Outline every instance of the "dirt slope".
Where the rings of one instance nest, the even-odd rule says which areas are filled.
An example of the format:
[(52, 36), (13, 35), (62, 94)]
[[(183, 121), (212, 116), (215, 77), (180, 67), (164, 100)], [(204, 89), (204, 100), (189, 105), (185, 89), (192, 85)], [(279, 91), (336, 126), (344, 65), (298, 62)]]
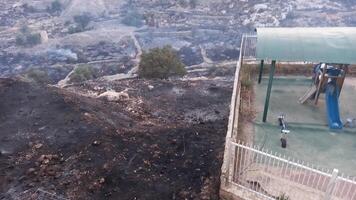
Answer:
[(104, 90), (108, 86), (105, 82), (81, 84), (65, 90), (49, 87), (43, 87), (12, 79), (1, 79), (0, 84), (0, 145), (2, 154), (0, 156), (0, 199), (45, 199), (43, 191), (70, 199), (218, 199), (219, 176), (227, 121), (227, 109), (222, 109), (228, 106), (231, 90), (230, 83), (215, 85), (207, 81), (194, 81), (190, 82), (178, 81), (149, 81), (137, 80), (123, 81), (110, 85), (111, 89), (120, 91), (128, 87), (129, 99), (125, 98), (112, 103), (100, 98), (84, 97), (69, 91), (74, 90), (78, 92)]

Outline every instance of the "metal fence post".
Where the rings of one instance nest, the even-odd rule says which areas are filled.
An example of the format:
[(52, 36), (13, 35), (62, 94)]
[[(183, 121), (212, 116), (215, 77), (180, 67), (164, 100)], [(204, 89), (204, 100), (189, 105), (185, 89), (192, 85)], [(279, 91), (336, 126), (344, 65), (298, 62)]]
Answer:
[(228, 186), (231, 179), (230, 176), (231, 178), (231, 172), (230, 165), (232, 157), (231, 152), (232, 152), (231, 148), (232, 148), (231, 138), (228, 138), (226, 142), (227, 148), (227, 155), (228, 155), (226, 168), (225, 179), (225, 184), (226, 188)]
[(336, 182), (338, 175), (339, 172), (338, 169), (334, 169), (331, 177), (330, 181), (327, 186), (325, 195), (323, 200), (330, 200), (332, 199), (332, 195), (336, 185)]

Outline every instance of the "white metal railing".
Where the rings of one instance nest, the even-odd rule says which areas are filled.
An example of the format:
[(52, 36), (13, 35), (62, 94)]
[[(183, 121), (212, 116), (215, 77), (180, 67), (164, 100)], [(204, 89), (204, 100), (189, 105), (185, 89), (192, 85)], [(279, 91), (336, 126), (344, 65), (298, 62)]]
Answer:
[(243, 37), (244, 42), (243, 43), (243, 58), (245, 61), (256, 60), (257, 52), (257, 35), (255, 34), (245, 34)]
[(231, 183), (243, 190), (254, 193), (261, 199), (282, 199), (287, 197), (291, 200), (356, 200), (356, 181), (339, 174), (337, 169), (332, 171), (314, 167), (303, 162), (280, 155), (275, 154), (270, 151), (262, 149), (253, 145), (249, 145), (238, 142), (237, 143), (231, 142), (231, 151), (234, 156), (230, 158), (233, 164), (231, 169), (232, 175)]

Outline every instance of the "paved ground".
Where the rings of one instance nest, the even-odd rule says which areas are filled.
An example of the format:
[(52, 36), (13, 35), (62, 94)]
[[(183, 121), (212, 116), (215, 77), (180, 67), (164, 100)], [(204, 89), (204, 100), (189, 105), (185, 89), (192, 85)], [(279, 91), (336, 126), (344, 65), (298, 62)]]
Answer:
[[(324, 99), (325, 94), (321, 94), (320, 102), (318, 106), (314, 106), (311, 102), (304, 105), (298, 104), (298, 98), (310, 87), (311, 83), (310, 78), (304, 77), (275, 77), (271, 98), (269, 114), (267, 123), (262, 123), (262, 116), (267, 84), (268, 82), (266, 76), (261, 85), (255, 85), (255, 95), (256, 93), (255, 103), (257, 111), (257, 116), (255, 122), (255, 143), (262, 145), (266, 148), (313, 164), (325, 168), (336, 168), (347, 175), (356, 176), (356, 158), (355, 154), (356, 150), (356, 129), (345, 128), (341, 131), (337, 132), (331, 132), (327, 125), (326, 111)], [(350, 117), (356, 118), (356, 89), (355, 78), (347, 78), (340, 97), (340, 103), (341, 117), (343, 122)], [(277, 118), (280, 113), (285, 113), (291, 132), (288, 136), (288, 148), (283, 150), (280, 146), (280, 130), (277, 123)]]

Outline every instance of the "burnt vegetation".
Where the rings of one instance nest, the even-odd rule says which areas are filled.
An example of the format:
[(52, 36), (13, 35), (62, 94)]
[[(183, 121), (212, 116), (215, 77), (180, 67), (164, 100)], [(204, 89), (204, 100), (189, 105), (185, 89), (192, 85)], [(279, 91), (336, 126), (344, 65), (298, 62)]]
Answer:
[(82, 13), (84, 14), (76, 15), (73, 18), (74, 25), (73, 23), (68, 29), (69, 34), (77, 33), (82, 32), (90, 29), (88, 27), (89, 24), (92, 20), (92, 18), (89, 13)]
[(41, 43), (41, 37), (40, 33), (36, 32), (35, 32), (29, 28), (29, 27), (25, 25), (20, 28), (19, 32), (16, 37), (16, 45), (21, 46), (27, 47), (31, 47), (37, 45)]

